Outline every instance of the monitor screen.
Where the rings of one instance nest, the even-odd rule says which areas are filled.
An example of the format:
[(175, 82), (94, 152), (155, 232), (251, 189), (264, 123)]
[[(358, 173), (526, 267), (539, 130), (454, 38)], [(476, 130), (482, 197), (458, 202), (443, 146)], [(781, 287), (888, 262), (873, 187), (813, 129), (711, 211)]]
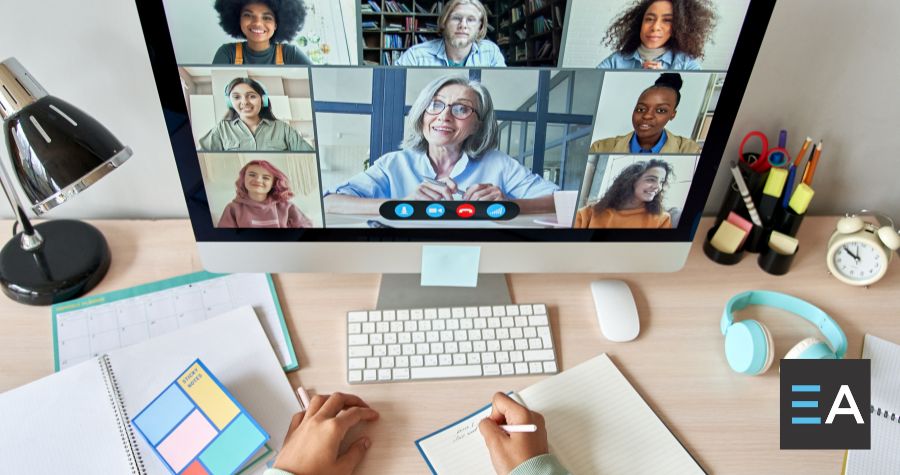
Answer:
[[(773, 8), (774, 0), (251, 0), (182, 1), (149, 0), (137, 4), (195, 235), (201, 246), (233, 256), (206, 267), (224, 270), (251, 270), (252, 264), (234, 264), (234, 245), (261, 253), (310, 248), (317, 254), (329, 244), (349, 244), (355, 250), (390, 243), (473, 242), (486, 243), (578, 245), (601, 250), (601, 244), (650, 244), (686, 256), (667, 244), (688, 244), (692, 240)], [(315, 259), (291, 263), (272, 257), (282, 270), (316, 270)], [(499, 269), (531, 269), (506, 262)], [(607, 265), (586, 266), (569, 270), (607, 269)], [(362, 270), (379, 267), (349, 264), (347, 269)]]

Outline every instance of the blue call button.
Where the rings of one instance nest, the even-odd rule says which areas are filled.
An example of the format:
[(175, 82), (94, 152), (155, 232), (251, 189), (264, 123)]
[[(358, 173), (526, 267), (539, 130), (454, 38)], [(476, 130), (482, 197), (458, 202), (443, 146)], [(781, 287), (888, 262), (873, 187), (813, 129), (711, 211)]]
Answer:
[(408, 218), (412, 216), (414, 212), (413, 206), (407, 203), (400, 203), (395, 207), (394, 211), (396, 215), (400, 218)]
[(503, 204), (495, 203), (488, 207), (486, 212), (489, 217), (497, 219), (502, 218), (506, 214), (507, 210)]
[(441, 218), (445, 213), (445, 208), (442, 204), (433, 203), (426, 206), (426, 213), (429, 217), (434, 218)]

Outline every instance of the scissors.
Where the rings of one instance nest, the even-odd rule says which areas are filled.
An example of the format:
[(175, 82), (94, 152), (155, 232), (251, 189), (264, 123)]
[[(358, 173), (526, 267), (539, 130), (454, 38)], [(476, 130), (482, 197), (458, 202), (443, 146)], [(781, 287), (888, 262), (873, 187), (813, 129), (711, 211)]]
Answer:
[[(775, 147), (770, 149), (768, 140), (765, 134), (759, 131), (750, 131), (743, 139), (739, 148), (739, 159), (747, 163), (753, 171), (760, 173), (764, 173), (772, 167), (787, 167), (791, 161), (789, 153), (783, 146)], [(746, 143), (754, 137), (760, 138), (763, 150), (759, 153), (752, 152), (744, 153)]]

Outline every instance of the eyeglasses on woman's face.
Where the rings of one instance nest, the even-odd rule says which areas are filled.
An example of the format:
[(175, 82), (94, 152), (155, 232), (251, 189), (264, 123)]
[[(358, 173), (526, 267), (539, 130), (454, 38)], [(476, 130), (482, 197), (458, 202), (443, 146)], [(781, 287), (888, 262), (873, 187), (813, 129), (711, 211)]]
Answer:
[[(474, 113), (478, 115), (474, 108), (462, 103), (449, 104), (451, 115), (455, 118), (461, 120), (467, 119), (469, 117)], [(431, 115), (440, 115), (449, 105), (437, 99), (433, 99), (428, 105), (425, 112)]]

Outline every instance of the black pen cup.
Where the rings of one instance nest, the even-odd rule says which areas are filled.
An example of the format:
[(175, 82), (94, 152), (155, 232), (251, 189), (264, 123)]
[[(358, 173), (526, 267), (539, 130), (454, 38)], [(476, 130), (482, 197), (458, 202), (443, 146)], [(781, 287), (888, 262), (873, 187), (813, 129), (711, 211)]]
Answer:
[[(717, 223), (725, 221), (730, 213), (734, 212), (745, 219), (751, 221), (749, 212), (746, 207), (744, 200), (734, 179), (732, 178), (728, 189), (724, 197), (716, 218)], [(763, 176), (749, 167), (744, 161), (739, 161), (738, 165), (745, 182), (755, 203), (758, 203), (761, 187), (763, 183)]]
[(793, 254), (783, 254), (767, 246), (764, 251), (759, 254), (758, 261), (759, 267), (766, 272), (773, 275), (783, 275), (787, 273), (796, 254), (799, 250), (799, 247)]
[(795, 237), (799, 229), (805, 215), (806, 214), (799, 214), (789, 208), (780, 208), (776, 212), (772, 225), (772, 229), (788, 236)]
[(710, 229), (703, 244), (703, 250), (707, 257), (708, 257), (715, 262), (724, 265), (733, 265), (739, 263), (743, 257), (743, 248), (739, 248), (735, 253), (726, 253), (719, 250), (712, 246), (711, 241), (715, 233), (718, 229), (718, 225)]
[(753, 253), (759, 253), (764, 251), (767, 248), (769, 239), (772, 229), (754, 225), (753, 226), (748, 234), (742, 247), (742, 250)]

